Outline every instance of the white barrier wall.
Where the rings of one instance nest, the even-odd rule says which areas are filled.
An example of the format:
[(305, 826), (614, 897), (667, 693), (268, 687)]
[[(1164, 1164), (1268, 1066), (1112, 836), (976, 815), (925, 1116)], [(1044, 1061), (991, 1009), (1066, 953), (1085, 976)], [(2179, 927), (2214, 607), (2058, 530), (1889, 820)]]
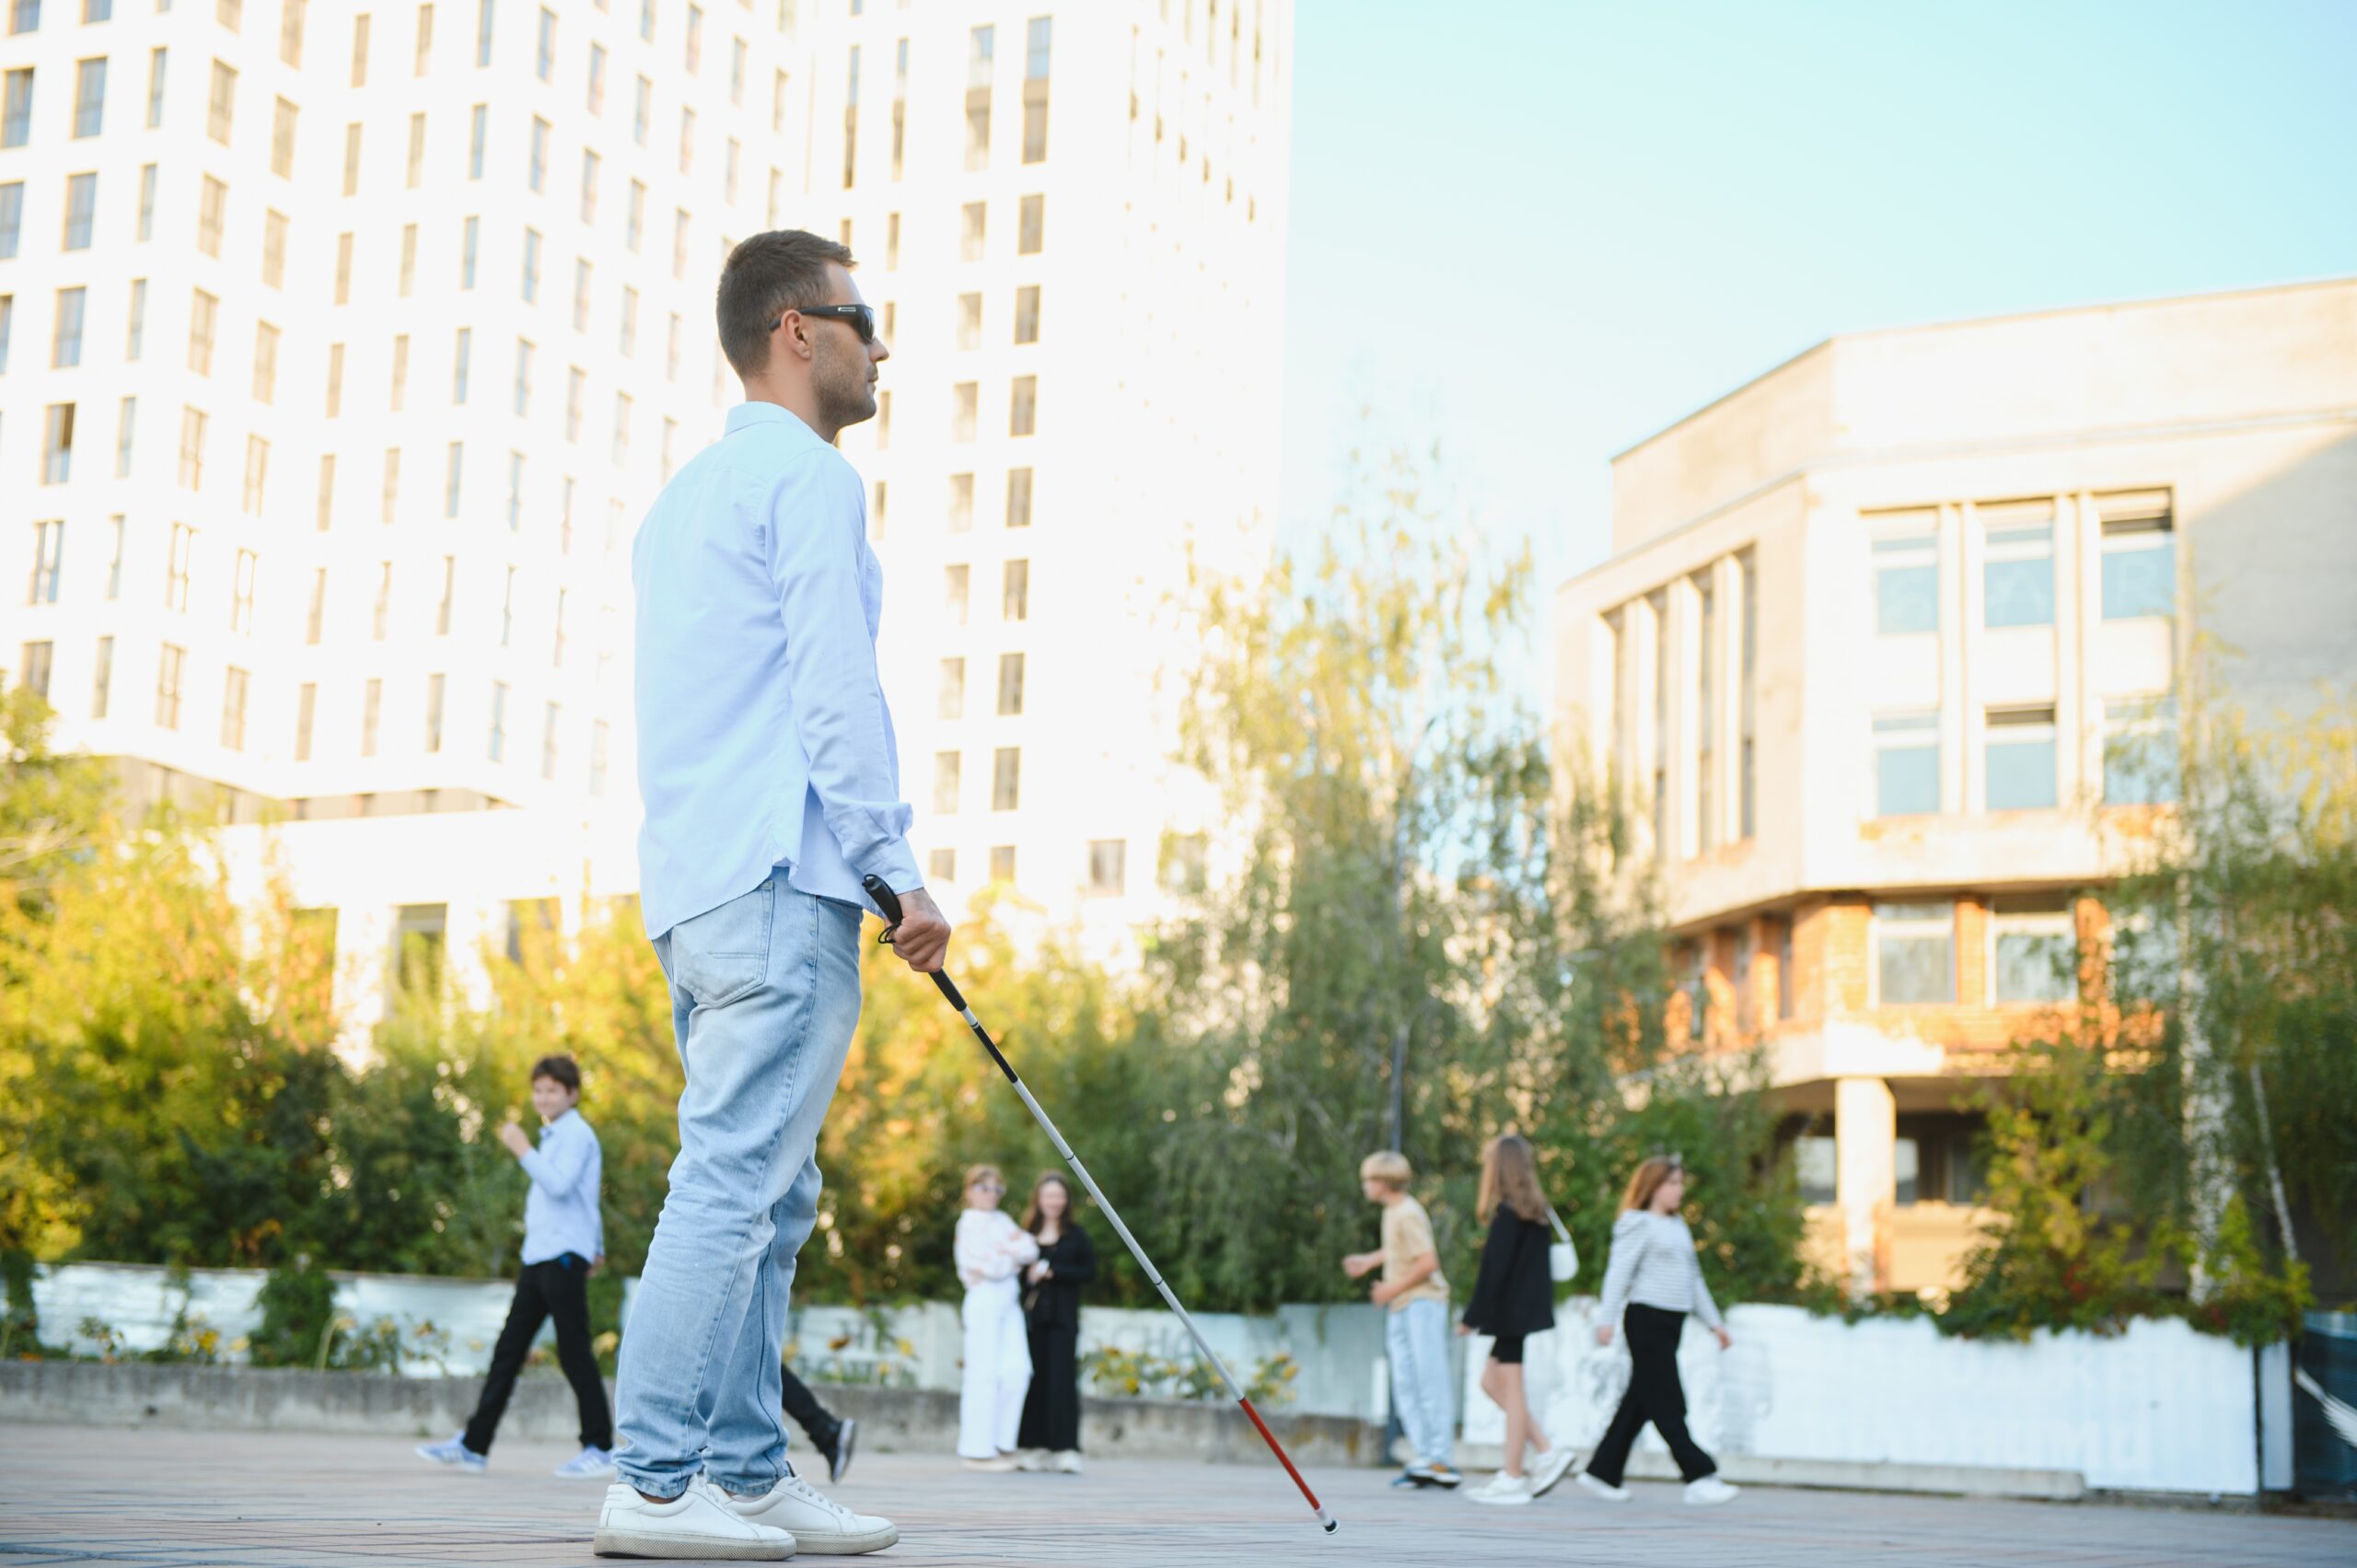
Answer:
[[(2259, 1388), (2289, 1378), (2282, 1347), (2270, 1347), (2258, 1369), (2251, 1351), (2175, 1320), (2137, 1320), (2119, 1336), (2041, 1332), (2027, 1342), (1945, 1339), (1929, 1320), (1868, 1320), (1852, 1325), (1789, 1307), (1743, 1306), (1726, 1314), (1734, 1347), (1723, 1353), (1701, 1324), (1689, 1321), (1678, 1358), (1691, 1430), (1701, 1446), (1722, 1458), (2074, 1472), (2093, 1490), (2250, 1495), (2260, 1490)], [(1619, 1335), (1608, 1351), (1594, 1343), (1596, 1300), (1579, 1296), (1557, 1307), (1557, 1330), (1527, 1342), (1526, 1372), (1535, 1413), (1552, 1439), (1585, 1449), (1599, 1438), (1627, 1383), (1629, 1362)], [(1502, 1443), (1503, 1413), (1478, 1388), (1488, 1341), (1477, 1337), (1469, 1347), (1463, 1427), (1468, 1443)], [(2288, 1423), (2271, 1411), (2268, 1447), (2288, 1453)], [(1649, 1427), (1639, 1452), (1666, 1453)]]

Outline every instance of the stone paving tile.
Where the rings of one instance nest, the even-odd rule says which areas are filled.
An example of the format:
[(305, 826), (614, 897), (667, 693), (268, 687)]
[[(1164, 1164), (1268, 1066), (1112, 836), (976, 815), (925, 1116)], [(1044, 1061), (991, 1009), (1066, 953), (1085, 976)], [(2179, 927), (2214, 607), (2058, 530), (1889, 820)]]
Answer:
[[(1085, 1477), (970, 1475), (946, 1456), (865, 1453), (842, 1498), (901, 1524), (903, 1542), (877, 1561), (902, 1568), (1237, 1568), (1249, 1564), (1432, 1564), (1456, 1568), (1554, 1563), (1918, 1568), (2124, 1568), (2200, 1563), (2266, 1568), (2348, 1568), (2357, 1562), (2357, 1524), (2182, 1509), (2026, 1504), (1754, 1488), (1723, 1510), (1687, 1510), (1674, 1487), (1640, 1484), (1631, 1504), (1605, 1505), (1569, 1487), (1530, 1507), (1495, 1510), (1440, 1493), (1393, 1494), (1379, 1471), (1318, 1471), (1310, 1478), (1344, 1524), (1326, 1539), (1275, 1469), (1129, 1462), (1094, 1466)], [(163, 1568), (432, 1568), (453, 1563), (586, 1568), (599, 1486), (548, 1476), (566, 1450), (543, 1444), (501, 1445), (488, 1477), (451, 1475), (413, 1458), (411, 1438), (131, 1431), (0, 1426), (0, 1568), (99, 1562)]]

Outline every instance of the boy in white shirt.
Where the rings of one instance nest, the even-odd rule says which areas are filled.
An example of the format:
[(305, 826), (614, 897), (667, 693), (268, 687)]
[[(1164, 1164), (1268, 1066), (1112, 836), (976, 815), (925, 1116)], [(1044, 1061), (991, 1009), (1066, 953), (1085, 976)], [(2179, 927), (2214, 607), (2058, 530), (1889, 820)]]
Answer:
[(495, 1346), (477, 1408), (465, 1431), (444, 1442), (419, 1446), (421, 1457), (471, 1472), (482, 1471), (517, 1375), (543, 1322), (553, 1316), (560, 1364), (574, 1390), (579, 1409), (581, 1451), (553, 1472), (569, 1480), (610, 1477), (615, 1473), (610, 1411), (590, 1337), (586, 1296), (586, 1276), (604, 1260), (600, 1201), (601, 1151), (596, 1133), (576, 1110), (582, 1077), (571, 1055), (551, 1055), (539, 1061), (532, 1070), (531, 1098), (545, 1126), (537, 1149), (512, 1119), (497, 1133), (530, 1178), (520, 1275), (511, 1308)]

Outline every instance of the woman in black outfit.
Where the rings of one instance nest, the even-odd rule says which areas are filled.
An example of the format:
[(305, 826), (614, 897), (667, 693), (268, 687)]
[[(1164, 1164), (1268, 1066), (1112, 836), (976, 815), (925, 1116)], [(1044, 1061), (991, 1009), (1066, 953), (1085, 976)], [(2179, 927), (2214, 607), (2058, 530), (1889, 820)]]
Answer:
[(1071, 1213), (1072, 1191), (1062, 1175), (1047, 1171), (1037, 1179), (1022, 1224), (1038, 1240), (1040, 1258), (1025, 1271), (1025, 1307), (1033, 1375), (1023, 1409), (1017, 1440), (1021, 1469), (1080, 1473), (1077, 1353), (1081, 1287), (1095, 1275), (1094, 1246)]
[[(1554, 1448), (1527, 1409), (1524, 1382), (1525, 1337), (1553, 1328), (1553, 1285), (1548, 1262), (1552, 1234), (1546, 1219), (1549, 1208), (1538, 1184), (1534, 1152), (1527, 1140), (1511, 1133), (1495, 1138), (1485, 1149), (1476, 1210), (1490, 1222), (1474, 1289), (1458, 1328), (1459, 1334), (1484, 1332), (1494, 1338), (1481, 1380), (1482, 1390), (1505, 1412), (1505, 1437), (1503, 1468), (1492, 1481), (1466, 1494), (1474, 1502), (1490, 1504), (1527, 1504), (1556, 1485), (1571, 1467), (1571, 1450)], [(1536, 1475), (1525, 1476), (1522, 1462), (1526, 1444), (1537, 1451)]]

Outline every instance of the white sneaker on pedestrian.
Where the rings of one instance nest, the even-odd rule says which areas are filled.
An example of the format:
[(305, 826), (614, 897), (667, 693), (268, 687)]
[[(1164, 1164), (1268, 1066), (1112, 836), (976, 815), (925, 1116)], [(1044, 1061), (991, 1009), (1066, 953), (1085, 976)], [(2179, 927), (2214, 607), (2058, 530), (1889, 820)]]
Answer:
[(462, 1433), (442, 1442), (418, 1446), (414, 1450), (421, 1458), (467, 1473), (481, 1474), (487, 1470), (487, 1456), (475, 1453), (464, 1446)]
[(745, 1519), (729, 1506), (724, 1493), (702, 1476), (697, 1476), (679, 1496), (662, 1503), (650, 1502), (627, 1483), (610, 1486), (599, 1516), (593, 1547), (597, 1555), (675, 1560), (781, 1561), (794, 1556), (797, 1543), (790, 1532)]
[(1591, 1473), (1583, 1470), (1576, 1479), (1582, 1487), (1601, 1500), (1615, 1503), (1627, 1503), (1632, 1495), (1626, 1487), (1606, 1482)]
[(1527, 1505), (1534, 1500), (1532, 1491), (1527, 1478), (1511, 1476), (1501, 1470), (1489, 1481), (1467, 1493), (1473, 1503), (1493, 1505)]
[(1714, 1505), (1730, 1502), (1739, 1495), (1738, 1488), (1724, 1481), (1714, 1474), (1701, 1478), (1688, 1484), (1685, 1489), (1684, 1501), (1689, 1505)]
[(617, 1475), (617, 1468), (609, 1450), (586, 1445), (577, 1455), (554, 1469), (552, 1474), (563, 1479), (608, 1479)]
[(1039, 1472), (1047, 1470), (1051, 1468), (1049, 1452), (1043, 1449), (1023, 1449), (1016, 1455), (1016, 1469), (1025, 1472)]
[(1078, 1451), (1067, 1449), (1054, 1452), (1049, 1458), (1050, 1461), (1047, 1468), (1060, 1473), (1078, 1475), (1083, 1471), (1082, 1458)]
[(1569, 1445), (1559, 1445), (1538, 1458), (1535, 1471), (1531, 1478), (1531, 1492), (1534, 1498), (1544, 1495), (1561, 1482), (1574, 1461), (1575, 1454)]
[(789, 1532), (800, 1552), (815, 1555), (853, 1555), (882, 1550), (898, 1542), (897, 1527), (882, 1517), (858, 1514), (830, 1500), (799, 1478), (789, 1473), (768, 1493), (757, 1497), (726, 1497), (727, 1507), (741, 1519)]
[(962, 1461), (964, 1468), (970, 1471), (998, 1473), (1013, 1472), (1019, 1468), (1019, 1460), (1013, 1454), (1000, 1454), (987, 1458), (964, 1458)]

